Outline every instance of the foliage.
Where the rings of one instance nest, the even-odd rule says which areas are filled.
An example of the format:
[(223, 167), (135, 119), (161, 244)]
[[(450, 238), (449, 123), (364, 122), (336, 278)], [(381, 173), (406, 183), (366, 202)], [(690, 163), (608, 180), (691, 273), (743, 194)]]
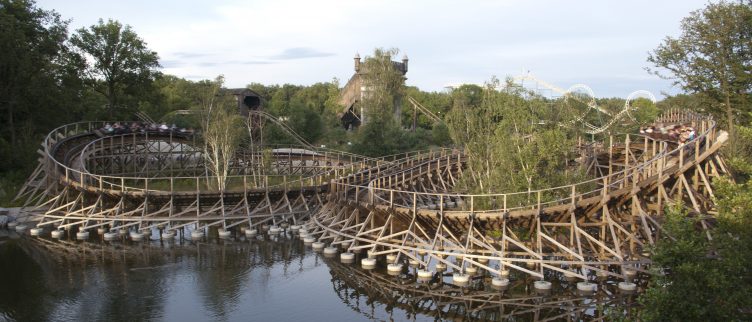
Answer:
[[(609, 127), (605, 134), (637, 133), (641, 127), (653, 124), (658, 117), (662, 113), (662, 109), (660, 108), (658, 103), (654, 103), (650, 100), (646, 98), (638, 98), (633, 100), (630, 105), (630, 110), (628, 115), (622, 114), (621, 118)], [(619, 98), (612, 98), (604, 100), (608, 103), (603, 104), (601, 99), (597, 100), (599, 106), (607, 109), (612, 115), (616, 115), (624, 109), (627, 100)], [(604, 122), (610, 121), (611, 116), (604, 116)]]
[(448, 127), (445, 123), (439, 122), (434, 124), (431, 130), (431, 139), (433, 144), (437, 146), (446, 146), (452, 143), (451, 135)]
[(739, 183), (735, 183), (724, 179), (715, 179), (714, 184), (718, 213), (710, 222), (712, 239), (708, 239), (696, 215), (690, 215), (678, 208), (667, 211), (664, 227), (671, 238), (665, 236), (657, 241), (652, 259), (657, 273), (648, 290), (640, 299), (644, 306), (640, 318), (650, 321), (679, 320), (736, 321), (752, 319), (752, 271), (752, 230), (752, 187), (748, 181), (752, 172), (752, 131), (748, 126), (752, 114), (747, 103), (752, 82), (750, 71), (752, 28), (752, 7), (750, 3), (721, 1), (694, 12), (682, 22), (682, 35), (679, 39), (669, 38), (647, 59), (657, 66), (668, 69), (673, 79), (690, 93), (670, 97), (659, 104), (666, 108), (679, 107), (724, 116), (731, 133), (732, 146), (724, 151)]
[(351, 150), (355, 153), (374, 157), (394, 154), (402, 151), (400, 144), (405, 141), (400, 140), (403, 132), (391, 115), (381, 115), (377, 114), (365, 124), (361, 126), (358, 130)]
[(342, 111), (343, 107), (340, 103), (340, 81), (335, 76), (330, 82), (326, 84), (327, 93), (327, 97), (324, 103), (324, 109), (326, 113), (322, 113), (328, 115), (336, 115)]
[[(0, 0), (0, 72), (0, 172), (5, 178), (2, 186), (8, 190), (19, 184), (17, 178), (29, 173), (36, 162), (35, 151), (44, 134), (63, 123), (79, 120), (84, 117), (80, 109), (81, 83), (78, 78), (78, 63), (65, 46), (68, 22), (61, 19), (58, 13), (37, 8), (34, 1), (20, 1)], [(13, 194), (12, 190), (5, 194)]]
[(302, 105), (296, 105), (291, 109), (290, 118), (290, 127), (300, 135), (308, 142), (317, 142), (323, 134), (324, 130), (320, 112)]
[(318, 142), (328, 147), (343, 150), (349, 149), (348, 143), (351, 135), (342, 127), (340, 119), (338, 118), (336, 114), (327, 112), (322, 115), (323, 134)]
[(746, 181), (752, 178), (752, 127), (744, 126), (737, 126), (736, 137), (737, 144), (734, 153), (728, 153), (730, 156), (728, 162), (734, 172), (734, 174), (739, 181)]
[(453, 106), (480, 106), (485, 91), (484, 87), (478, 85), (472, 84), (464, 84), (459, 87), (451, 92), (453, 102)]
[(655, 276), (647, 292), (641, 296), (640, 300), (644, 306), (641, 315), (644, 320), (653, 321), (687, 321), (722, 321), (749, 320), (752, 316), (752, 292), (749, 287), (752, 283), (750, 268), (752, 264), (752, 233), (748, 228), (752, 223), (752, 187), (748, 184), (736, 184), (729, 182), (719, 182), (717, 188), (719, 215), (712, 233), (713, 239), (708, 240), (699, 223), (699, 217), (688, 215), (680, 206), (667, 210), (664, 227), (673, 240), (665, 236), (657, 242), (652, 258), (654, 263)]
[(85, 62), (85, 78), (89, 87), (107, 97), (108, 113), (110, 119), (116, 116), (114, 112), (118, 109), (128, 107), (129, 109), (120, 112), (118, 116), (126, 116), (131, 114), (137, 105), (131, 102), (130, 106), (123, 106), (124, 98), (130, 96), (136, 96), (148, 90), (157, 73), (156, 69), (160, 67), (157, 53), (148, 49), (145, 42), (127, 25), (123, 26), (120, 22), (109, 19), (106, 24), (101, 18), (98, 23), (87, 28), (78, 29), (70, 40), (77, 53), (82, 56)]
[[(499, 91), (500, 81), (494, 77), (479, 94), (475, 87), (468, 87), (456, 93), (455, 105), (447, 118), (450, 132), (455, 144), (463, 146), (468, 160), (468, 170), (461, 180), (461, 186), (470, 192), (480, 193), (528, 191), (555, 186), (569, 182), (582, 175), (579, 170), (573, 167), (576, 133), (575, 129), (562, 125), (568, 123), (571, 118), (564, 109), (552, 109), (546, 100), (511, 85), (509, 79), (504, 90)], [(529, 198), (534, 196), (528, 195), (521, 198)]]
[[(140, 108), (144, 112), (155, 120), (162, 120), (171, 123), (182, 123), (187, 121), (174, 112), (181, 110), (190, 110), (195, 104), (197, 87), (201, 86), (199, 82), (194, 82), (172, 75), (158, 75), (153, 84), (160, 97), (156, 104)], [(179, 124), (177, 126), (198, 126), (198, 124), (191, 125), (187, 123), (183, 125)]]
[[(708, 106), (709, 111), (719, 116), (723, 116), (733, 137), (735, 122), (748, 123), (750, 107), (747, 103), (749, 92), (752, 87), (752, 23), (752, 3), (721, 1), (717, 3), (710, 3), (703, 9), (695, 11), (681, 21), (682, 35), (677, 38), (667, 37), (662, 44), (649, 55), (648, 60), (660, 69), (650, 70), (659, 76), (673, 80), (685, 90), (706, 97), (712, 104)], [(667, 74), (662, 73), (662, 69), (667, 70)]]
[(422, 149), (426, 149), (430, 147), (432, 143), (432, 132), (422, 128), (419, 128), (414, 131), (406, 131), (397, 125), (397, 121), (387, 115), (382, 115), (371, 119), (369, 122), (359, 128), (353, 139), (353, 144), (350, 151), (359, 154), (375, 157), (395, 154)]
[(237, 112), (234, 100), (227, 95), (219, 95), (224, 80), (222, 76), (218, 76), (214, 82), (207, 83), (207, 90), (201, 104), (199, 113), (201, 120), (202, 134), (205, 146), (204, 157), (209, 170), (213, 175), (216, 181), (216, 187), (220, 192), (225, 190), (228, 173), (237, 148), (244, 133), (244, 126), (242, 118)]
[[(411, 97), (428, 109), (435, 115), (441, 118), (445, 116), (452, 106), (452, 95), (447, 92), (426, 92), (420, 90), (416, 87), (409, 86), (405, 88), (405, 97)], [(411, 128), (413, 124), (413, 114), (417, 115), (417, 120), (416, 125), (421, 128), (428, 129), (432, 129), (435, 125), (433, 120), (424, 115), (420, 112), (415, 113), (415, 108), (404, 99), (401, 118), (401, 126), (404, 128)]]
[(398, 54), (399, 50), (395, 48), (389, 49), (378, 48), (374, 50), (373, 55), (365, 57), (361, 67), (363, 70), (362, 77), (365, 90), (362, 101), (360, 102), (363, 113), (367, 121), (388, 115), (391, 117), (398, 117), (400, 116), (395, 109), (398, 101), (402, 99), (404, 95), (404, 78), (401, 72), (397, 69), (392, 61), (392, 57)]
[[(337, 100), (339, 96), (338, 81), (334, 78), (331, 82), (314, 84), (310, 86), (303, 86), (287, 84), (281, 85), (266, 85), (255, 83), (249, 84), (247, 87), (260, 95), (266, 111), (282, 120), (299, 135), (312, 144), (341, 141), (342, 132), (337, 127), (341, 127), (335, 117)], [(264, 136), (265, 144), (293, 144), (298, 143), (289, 135), (276, 125), (264, 126)]]

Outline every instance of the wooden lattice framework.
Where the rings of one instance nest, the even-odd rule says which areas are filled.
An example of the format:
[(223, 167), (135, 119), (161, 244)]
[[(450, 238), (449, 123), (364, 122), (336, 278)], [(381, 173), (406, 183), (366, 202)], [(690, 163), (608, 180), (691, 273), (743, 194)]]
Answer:
[(708, 220), (714, 214), (712, 180), (727, 173), (726, 167), (718, 152), (728, 137), (725, 133), (719, 133), (713, 120), (689, 112), (670, 111), (656, 122), (668, 124), (690, 124), (698, 130), (699, 136), (683, 145), (649, 136), (629, 135), (607, 137), (603, 142), (580, 147), (583, 152), (585, 165), (598, 178), (565, 186), (529, 192), (474, 195), (451, 192), (464, 167), (464, 156), (458, 151), (442, 150), (407, 159), (380, 173), (359, 172), (331, 181), (329, 201), (316, 212), (308, 226), (309, 232), (321, 242), (344, 247), (352, 252), (367, 251), (367, 256), (375, 257), (390, 254), (399, 262), (412, 262), (427, 270), (436, 270), (438, 264), (463, 273), (470, 268), (496, 276), (507, 276), (510, 270), (543, 280), (547, 274), (561, 274), (587, 281), (590, 273), (619, 278), (641, 271), (645, 273), (650, 260), (647, 250), (663, 232), (661, 224), (664, 206), (680, 203), (688, 206), (706, 229), (710, 224)]
[[(238, 153), (227, 180), (229, 189), (220, 192), (211, 187), (212, 177), (206, 173), (200, 148), (196, 143), (194, 137), (173, 132), (145, 132), (116, 135), (103, 135), (97, 130), (104, 126), (104, 122), (87, 122), (64, 125), (50, 132), (38, 152), (41, 156), (39, 165), (23, 188), (19, 192), (17, 198), (25, 200), (24, 213), (38, 222), (37, 227), (51, 226), (57, 229), (75, 228), (80, 231), (95, 228), (146, 230), (156, 227), (179, 231), (184, 227), (199, 229), (215, 226), (224, 229), (231, 229), (236, 226), (253, 228), (259, 225), (294, 224), (308, 218), (311, 213), (323, 204), (322, 194), (328, 187), (328, 180), (387, 162), (323, 149), (313, 150), (294, 147), (268, 148), (267, 156)], [(253, 163), (266, 158), (266, 164)]]

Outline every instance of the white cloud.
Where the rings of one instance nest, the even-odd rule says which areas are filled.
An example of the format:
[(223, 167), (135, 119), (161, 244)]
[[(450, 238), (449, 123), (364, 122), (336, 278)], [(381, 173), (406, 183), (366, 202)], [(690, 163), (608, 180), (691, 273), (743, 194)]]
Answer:
[(117, 19), (132, 26), (160, 56), (166, 72), (193, 79), (224, 74), (229, 86), (238, 87), (252, 82), (309, 84), (337, 77), (345, 81), (352, 73), (352, 57), (357, 50), (364, 57), (376, 47), (398, 47), (411, 57), (407, 83), (429, 90), (441, 90), (444, 84), (459, 82), (481, 83), (492, 75), (503, 77), (528, 69), (543, 78), (564, 87), (581, 82), (599, 82), (591, 85), (601, 95), (612, 96), (630, 92), (624, 87), (635, 86), (659, 92), (670, 88), (670, 83), (647, 74), (645, 70), (647, 52), (656, 47), (664, 36), (678, 34), (679, 20), (692, 10), (702, 8), (705, 0), (666, 3), (643, 0), (626, 2), (600, 1), (484, 1), (462, 2), (444, 0), (434, 1), (297, 1), (293, 0), (188, 2), (176, 0), (158, 1), (39, 0), (38, 5), (46, 9), (57, 9), (65, 18), (73, 18), (72, 28), (94, 24), (99, 17)]

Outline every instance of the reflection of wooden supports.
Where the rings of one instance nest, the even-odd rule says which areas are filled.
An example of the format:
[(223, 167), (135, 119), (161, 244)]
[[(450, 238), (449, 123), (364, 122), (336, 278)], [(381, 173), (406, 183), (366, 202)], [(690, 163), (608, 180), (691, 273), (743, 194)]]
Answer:
[[(440, 320), (562, 320), (577, 316), (587, 316), (596, 319), (605, 319), (604, 313), (599, 310), (593, 311), (593, 307), (606, 306), (617, 298), (600, 291), (595, 296), (580, 297), (569, 294), (565, 296), (550, 295), (542, 297), (533, 294), (511, 298), (496, 290), (479, 289), (475, 288), (467, 289), (448, 284), (440, 285), (418, 283), (412, 278), (399, 278), (375, 272), (367, 272), (350, 265), (341, 264), (336, 261), (329, 261), (334, 291), (345, 303), (365, 312), (370, 312), (374, 306), (381, 305), (399, 307), (413, 314), (419, 313)], [(511, 280), (510, 289), (524, 290), (529, 281), (524, 279)], [(370, 301), (359, 300), (366, 295)], [(414, 277), (414, 272), (406, 273)]]

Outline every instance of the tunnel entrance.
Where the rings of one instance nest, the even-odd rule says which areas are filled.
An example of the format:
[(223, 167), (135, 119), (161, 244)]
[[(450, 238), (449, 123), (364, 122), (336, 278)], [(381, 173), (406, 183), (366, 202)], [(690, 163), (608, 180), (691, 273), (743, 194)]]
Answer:
[(249, 89), (245, 88), (237, 88), (235, 89), (227, 89), (226, 91), (235, 96), (236, 100), (238, 104), (238, 111), (242, 116), (247, 117), (249, 116), (249, 111), (262, 110), (262, 103), (261, 96), (257, 93)]
[(250, 110), (257, 110), (260, 108), (261, 102), (260, 97), (256, 96), (245, 96), (243, 100), (243, 104)]

